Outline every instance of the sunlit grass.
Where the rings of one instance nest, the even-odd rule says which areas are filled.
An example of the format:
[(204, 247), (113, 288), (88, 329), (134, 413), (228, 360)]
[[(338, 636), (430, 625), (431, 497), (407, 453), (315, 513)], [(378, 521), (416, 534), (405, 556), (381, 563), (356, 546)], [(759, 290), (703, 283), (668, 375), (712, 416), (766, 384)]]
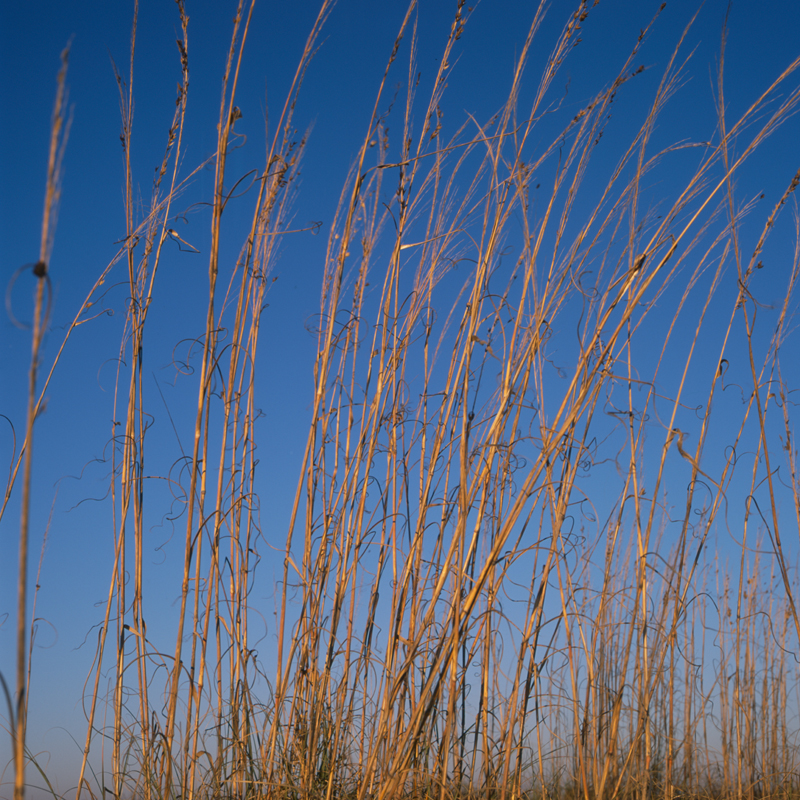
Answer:
[[(637, 59), (644, 32), (620, 72), (578, 114), (561, 112), (557, 78), (591, 9), (580, 2), (554, 45), (531, 108), (518, 107), (526, 62), (544, 11), (537, 12), (506, 98), (491, 121), (468, 120), (447, 138), (440, 112), (447, 70), (470, 11), (460, 3), (429, 97), (416, 87), (416, 23), (412, 3), (380, 83), (371, 119), (331, 227), (320, 297), (309, 426), (284, 548), (271, 562), (277, 586), (268, 654), (251, 642), (252, 588), (261, 538), (256, 473), (256, 366), (271, 262), (288, 221), (305, 140), (294, 131), (295, 100), (331, 4), (323, 3), (254, 189), (250, 229), (236, 264), (221, 257), (223, 211), (238, 177), (225, 173), (238, 122), (236, 91), (252, 6), (240, 8), (225, 70), (214, 167), (206, 321), (193, 363), (198, 405), (175, 422), (192, 446), (170, 479), (183, 508), (183, 563), (173, 640), (153, 640), (145, 626), (145, 431), (161, 405), (142, 349), (151, 305), (161, 300), (156, 277), (179, 195), (191, 58), (187, 17), (180, 2), (182, 83), (149, 210), (142, 216), (134, 200), (131, 81), (118, 74), (122, 107), (127, 229), (119, 260), (127, 272), (127, 319), (119, 350), (111, 492), (115, 547), (100, 641), (87, 686), (88, 722), (77, 798), (259, 798), (787, 798), (799, 795), (796, 574), (790, 561), (799, 512), (791, 398), (780, 356), (790, 352), (799, 255), (785, 271), (785, 299), (764, 327), (753, 285), (771, 234), (799, 181), (788, 173), (785, 193), (770, 207), (737, 196), (735, 181), (751, 153), (798, 108), (797, 59), (737, 121), (725, 118), (722, 51), (716, 140), (655, 151), (650, 143), (659, 117), (680, 103), (681, 41), (621, 161), (593, 163), (593, 188), (583, 185), (614, 101), (641, 72)], [(691, 147), (697, 160), (678, 191), (664, 196), (655, 179)], [(21, 797), (25, 680), (16, 687), (17, 797)], [(717, 562), (720, 537), (740, 543), (740, 564)], [(26, 441), (30, 443), (37, 396), (32, 386)], [(407, 78), (390, 112), (387, 87)]]

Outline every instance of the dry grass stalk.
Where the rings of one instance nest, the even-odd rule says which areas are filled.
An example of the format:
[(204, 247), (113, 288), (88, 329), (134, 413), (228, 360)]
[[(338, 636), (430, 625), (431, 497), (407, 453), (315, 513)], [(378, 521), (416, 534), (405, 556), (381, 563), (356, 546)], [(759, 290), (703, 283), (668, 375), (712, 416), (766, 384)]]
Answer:
[(68, 46), (61, 54), (62, 65), (58, 75), (56, 96), (52, 119), (39, 258), (32, 270), (36, 280), (32, 329), (32, 348), (28, 382), (25, 438), (4, 500), (3, 511), (10, 495), (11, 486), (20, 463), (24, 458), (21, 493), (17, 614), (16, 659), (16, 685), (15, 702), (10, 718), (14, 755), (14, 800), (23, 800), (25, 791), (26, 737), (29, 675), (26, 660), (29, 633), (27, 619), (28, 591), (28, 557), (34, 425), (39, 406), (36, 390), (37, 377), (40, 364), (42, 337), (48, 326), (49, 306), (45, 304), (45, 297), (49, 284), (48, 272), (57, 216), (61, 182), (61, 164), (69, 130), (69, 119), (66, 106), (67, 100), (66, 76), (69, 51)]

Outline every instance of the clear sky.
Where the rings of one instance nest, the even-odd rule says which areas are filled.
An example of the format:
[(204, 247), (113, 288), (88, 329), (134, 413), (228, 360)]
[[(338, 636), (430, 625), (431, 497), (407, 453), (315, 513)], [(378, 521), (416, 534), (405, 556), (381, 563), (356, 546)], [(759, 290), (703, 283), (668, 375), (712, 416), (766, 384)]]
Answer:
[[(51, 110), (61, 49), (71, 42), (68, 80), (73, 122), (64, 163), (62, 199), (52, 260), (53, 314), (43, 353), (47, 371), (68, 324), (99, 273), (115, 255), (125, 232), (119, 98), (111, 58), (127, 76), (133, 2), (88, 0), (20, 0), (0, 4), (0, 59), (5, 77), (0, 90), (0, 259), (4, 292), (18, 266), (37, 261)], [(43, 531), (50, 524), (35, 614), (41, 617), (33, 660), (29, 744), (34, 753), (50, 752), (44, 763), (62, 791), (73, 785), (84, 733), (80, 701), (108, 588), (112, 550), (105, 496), (115, 374), (125, 288), (121, 265), (99, 310), (110, 311), (77, 330), (55, 374), (36, 433), (30, 568), (36, 574)], [(315, 339), (305, 327), (317, 310), (327, 239), (341, 189), (367, 128), (378, 85), (406, 6), (402, 2), (339, 0), (323, 32), (320, 48), (309, 69), (296, 111), (296, 125), (311, 129), (293, 219), (299, 229), (321, 221), (320, 234), (302, 233), (286, 240), (274, 269), (259, 366), (261, 466), (259, 476), (262, 512), (279, 543), (296, 483), (310, 410)], [(649, 69), (620, 94), (606, 159), (614, 160), (639, 121), (683, 29), (699, 11), (682, 52), (691, 55), (682, 89), (662, 117), (656, 135), (660, 142), (713, 138), (716, 124), (714, 103), (721, 30), (728, 3), (721, 0), (667, 2), (637, 61)], [(262, 167), (266, 110), (277, 117), (318, 9), (310, 0), (256, 3), (237, 101), (243, 116), (237, 128), (248, 141), (229, 158), (230, 176)], [(211, 195), (213, 171), (201, 172), (175, 208), (188, 211), (175, 228), (200, 253), (182, 252), (175, 243), (165, 254), (161, 297), (172, 299), (154, 308), (151, 335), (162, 347), (149, 363), (175, 417), (192, 413), (193, 389), (172, 388), (171, 349), (202, 331), (207, 274), (208, 214), (194, 203)], [(520, 0), (481, 0), (462, 36), (459, 60), (453, 66), (442, 117), (453, 132), (468, 116), (485, 121), (500, 107), (536, 5)], [(134, 181), (146, 201), (153, 171), (160, 162), (179, 77), (178, 18), (173, 3), (141, 0), (135, 72)], [(800, 4), (739, 0), (731, 5), (725, 74), (729, 115), (736, 119), (799, 53)], [(611, 80), (661, 3), (648, 0), (603, 0), (592, 10), (556, 93), (575, 113)], [(187, 0), (191, 78), (184, 174), (214, 152), (222, 71), (232, 28), (233, 3), (226, 0)], [(0, 473), (9, 467), (24, 432), (25, 384), (30, 352), (30, 332), (15, 326), (4, 309), (0, 319)], [(741, 197), (765, 193), (772, 206), (800, 166), (800, 129), (795, 118), (776, 133), (752, 162)], [(0, 525), (0, 671), (12, 684), (19, 486)], [(419, 68), (425, 81), (434, 78), (456, 3), (443, 0), (419, 0)], [(529, 103), (542, 64), (574, 4), (553, 0), (532, 56), (520, 106)], [(167, 493), (151, 525), (153, 565), (180, 552), (180, 526), (171, 528)], [(249, 198), (244, 196), (227, 211), (223, 258), (235, 259), (249, 221)], [(30, 319), (30, 274), (22, 274), (7, 297), (16, 319)], [(765, 301), (780, 304), (787, 274), (776, 271), (774, 287), (766, 274), (760, 285)], [(260, 612), (269, 617), (272, 578), (265, 574), (259, 596)], [(0, 733), (0, 770), (10, 756), (9, 738)], [(164, 414), (156, 420), (165, 437), (175, 437)], [(167, 609), (176, 597), (171, 588), (162, 599)], [(12, 771), (2, 774), (3, 796)]]

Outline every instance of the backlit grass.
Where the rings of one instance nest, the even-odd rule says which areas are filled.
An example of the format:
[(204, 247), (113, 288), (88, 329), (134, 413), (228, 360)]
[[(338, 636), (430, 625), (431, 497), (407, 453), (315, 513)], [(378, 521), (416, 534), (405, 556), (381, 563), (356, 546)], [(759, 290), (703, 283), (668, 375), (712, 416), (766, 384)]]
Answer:
[[(181, 82), (163, 160), (145, 211), (135, 198), (131, 82), (120, 75), (127, 225), (118, 259), (107, 266), (67, 334), (67, 341), (112, 272), (126, 281), (125, 326), (119, 346), (109, 495), (115, 543), (100, 636), (84, 697), (88, 720), (77, 799), (84, 798), (577, 798), (786, 798), (800, 796), (796, 542), (800, 511), (793, 420), (796, 285), (800, 255), (770, 274), (780, 288), (780, 305), (768, 311), (757, 300), (772, 235), (797, 235), (796, 164), (785, 167), (783, 195), (762, 200), (738, 193), (737, 178), (800, 101), (796, 59), (737, 120), (725, 115), (724, 39), (717, 87), (719, 124), (713, 141), (653, 145), (661, 116), (680, 112), (686, 47), (681, 39), (619, 160), (598, 154), (601, 139), (616, 135), (610, 112), (641, 74), (639, 50), (659, 26), (644, 31), (602, 91), (576, 113), (563, 102), (564, 66), (591, 18), (591, 3), (576, 4), (554, 43), (536, 37), (544, 9), (537, 10), (515, 73), (491, 120), (464, 119), (450, 129), (440, 110), (471, 11), (460, 2), (430, 91), (417, 86), (417, 12), (412, 2), (377, 88), (373, 112), (329, 230), (317, 316), (308, 324), (316, 339), (302, 463), (281, 544), (263, 530), (272, 511), (259, 503), (258, 459), (281, 459), (281, 453), (258, 450), (258, 348), (270, 348), (270, 316), (263, 311), (277, 249), (304, 194), (297, 178), (307, 140), (296, 128), (294, 107), (331, 4), (324, 2), (283, 108), (272, 107), (268, 151), (248, 195), (250, 224), (237, 261), (223, 257), (225, 209), (241, 175), (228, 174), (228, 152), (237, 145), (237, 88), (253, 5), (241, 2), (224, 75), (210, 208), (204, 331), (192, 331), (191, 382), (197, 403), (171, 419), (189, 449), (176, 448), (169, 483), (180, 508), (182, 568), (165, 567), (178, 603), (169, 609), (169, 632), (148, 633), (147, 530), (160, 501), (149, 499), (148, 420), (167, 414), (150, 372), (178, 342), (145, 342), (150, 311), (162, 302), (159, 269), (190, 172), (182, 161), (192, 59), (188, 18), (179, 0)], [(31, 384), (26, 445), (6, 491), (22, 492), (20, 609), (26, 609), (26, 548), (33, 424), (44, 389)], [(9, 728), (16, 744), (16, 797), (23, 795), (27, 618), (20, 612), (16, 700)], [(252, 589), (257, 571), (276, 587), (270, 608), (259, 607)], [(524, 71), (532, 47), (551, 51), (541, 76)], [(38, 278), (37, 319), (41, 319), (45, 278)], [(56, 107), (55, 154), (63, 115)]]

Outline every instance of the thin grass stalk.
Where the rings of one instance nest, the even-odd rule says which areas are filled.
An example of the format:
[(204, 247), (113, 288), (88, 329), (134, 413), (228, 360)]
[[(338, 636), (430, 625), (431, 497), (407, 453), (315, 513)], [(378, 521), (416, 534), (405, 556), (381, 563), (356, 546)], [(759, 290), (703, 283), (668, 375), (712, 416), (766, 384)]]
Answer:
[[(151, 210), (144, 223), (144, 250), (138, 265), (134, 261), (136, 248), (139, 244), (132, 200), (130, 159), (132, 140), (133, 74), (138, 6), (134, 7), (134, 18), (130, 58), (130, 73), (126, 95), (124, 82), (117, 70), (123, 121), (122, 138), (126, 161), (126, 247), (131, 303), (127, 312), (132, 352), (121, 471), (120, 521), (115, 549), (118, 561), (117, 576), (117, 676), (115, 684), (114, 743), (112, 770), (115, 792), (121, 793), (125, 773), (121, 749), (123, 737), (122, 677), (125, 669), (125, 641), (129, 632), (134, 634), (137, 666), (141, 749), (145, 769), (141, 778), (145, 797), (149, 797), (151, 788), (156, 782), (152, 774), (154, 761), (149, 723), (148, 677), (146, 668), (148, 656), (142, 585), (144, 491), (143, 487), (145, 418), (142, 373), (142, 345), (145, 325), (163, 244), (169, 234), (166, 226), (172, 199), (175, 195), (188, 83), (188, 62), (186, 56), (187, 21), (183, 7), (178, 3), (184, 39), (178, 43), (181, 51), (182, 76), (174, 115), (163, 160), (154, 182)], [(125, 594), (126, 529), (131, 508), (134, 537), (134, 576), (131, 626), (126, 621), (128, 610)], [(167, 172), (171, 156), (174, 160), (171, 186), (165, 198), (160, 197), (160, 185)], [(80, 795), (88, 748), (87, 741), (78, 789)], [(103, 638), (108, 628), (104, 625)]]
[(28, 376), (27, 404), (25, 437), (20, 457), (24, 457), (20, 518), (18, 581), (17, 592), (16, 670), (16, 687), (13, 719), (9, 721), (12, 727), (15, 800), (23, 800), (25, 792), (25, 763), (28, 701), (26, 656), (27, 648), (28, 556), (33, 448), (33, 429), (38, 408), (36, 390), (42, 340), (49, 321), (49, 306), (45, 306), (45, 292), (49, 287), (48, 271), (54, 238), (60, 192), (62, 159), (69, 131), (69, 121), (66, 115), (67, 88), (66, 79), (69, 51), (69, 46), (61, 54), (61, 67), (58, 74), (56, 95), (52, 116), (39, 257), (32, 271), (37, 280), (34, 301), (32, 330), (31, 361)]
[[(225, 71), (218, 129), (214, 199), (212, 207), (212, 237), (209, 261), (209, 282), (208, 309), (200, 374), (199, 391), (188, 502), (184, 566), (180, 608), (165, 730), (166, 767), (162, 787), (163, 796), (170, 796), (173, 791), (171, 757), (175, 732), (179, 685), (181, 674), (183, 639), (192, 557), (196, 556), (196, 566), (199, 571), (204, 519), (197, 538), (197, 554), (194, 553), (194, 514), (196, 504), (200, 517), (204, 516), (208, 454), (208, 409), (211, 374), (216, 356), (216, 336), (214, 303), (218, 265), (221, 217), (224, 207), (223, 185), (227, 150), (231, 129), (237, 118), (234, 114), (234, 101), (242, 48), (246, 37), (253, 8), (251, 2), (240, 43), (239, 33), (244, 2), (240, 0), (234, 20), (234, 28)], [(199, 635), (198, 628), (199, 575), (195, 575), (192, 651), (189, 669), (193, 687), (196, 679), (195, 697), (201, 698), (205, 671), (205, 643), (207, 639), (207, 628)], [(193, 780), (186, 758), (181, 774), (180, 794), (184, 796)], [(187, 745), (184, 752), (188, 757), (188, 736), (193, 727), (191, 703), (187, 710), (186, 729)], [(199, 670), (195, 673), (198, 635), (202, 636)], [(229, 90), (229, 82), (237, 47), (240, 54)], [(212, 563), (217, 550), (212, 545)], [(208, 597), (212, 596), (212, 583)], [(206, 625), (210, 615), (206, 614)]]

